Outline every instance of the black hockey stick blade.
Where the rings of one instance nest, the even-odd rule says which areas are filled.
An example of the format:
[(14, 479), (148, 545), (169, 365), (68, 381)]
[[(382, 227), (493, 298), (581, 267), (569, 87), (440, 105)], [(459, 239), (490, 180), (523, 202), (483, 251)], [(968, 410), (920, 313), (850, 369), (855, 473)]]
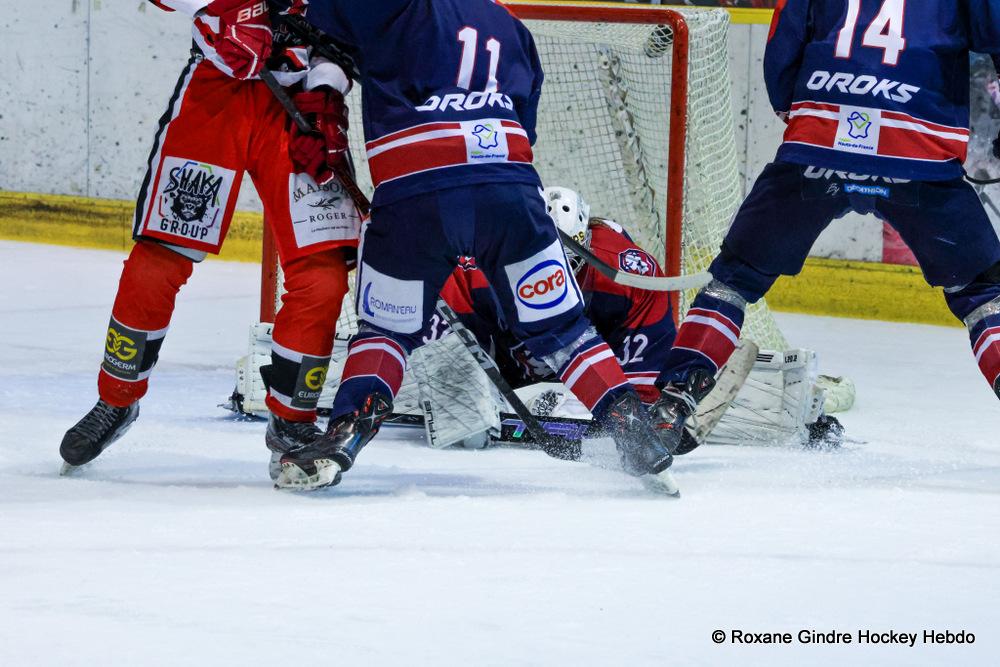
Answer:
[(540, 445), (549, 442), (551, 438), (535, 416), (531, 413), (504, 378), (492, 359), (479, 345), (473, 334), (464, 326), (454, 311), (444, 300), (439, 298), (437, 304), (437, 310), (440, 315), (462, 342), (493, 384), (515, 412), (518, 418), (524, 423), (524, 427)]
[(712, 280), (712, 274), (705, 272), (675, 277), (661, 277), (645, 276), (622, 271), (610, 266), (595, 255), (587, 248), (561, 230), (558, 231), (564, 246), (582, 258), (599, 272), (613, 282), (624, 285), (651, 291), (682, 291), (692, 289), (697, 289), (706, 285)]

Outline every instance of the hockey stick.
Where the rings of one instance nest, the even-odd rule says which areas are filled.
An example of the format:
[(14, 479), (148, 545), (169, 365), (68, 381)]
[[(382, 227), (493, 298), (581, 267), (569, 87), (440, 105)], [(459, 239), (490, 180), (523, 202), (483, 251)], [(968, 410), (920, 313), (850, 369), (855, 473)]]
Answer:
[[(259, 76), (302, 133), (313, 133), (315, 129), (299, 110), (294, 102), (269, 69), (263, 68)], [(370, 213), (370, 202), (358, 186), (351, 169), (343, 161), (331, 169), (363, 217), (368, 217)]]
[(525, 405), (502, 375), (492, 358), (482, 349), (475, 337), (464, 325), (453, 310), (444, 300), (439, 298), (436, 310), (458, 337), (503, 397), (514, 411), (516, 416), (523, 423), (523, 429), (528, 432), (541, 449), (558, 458), (579, 459), (580, 440), (569, 440), (551, 435)]
[(683, 276), (671, 277), (656, 277), (639, 275), (616, 269), (607, 264), (595, 255), (588, 249), (563, 231), (557, 230), (564, 245), (570, 250), (581, 257), (603, 275), (614, 283), (651, 291), (681, 291), (700, 288), (709, 283), (713, 278), (711, 273), (705, 272)]
[(360, 79), (360, 73), (354, 60), (326, 34), (311, 24), (303, 17), (296, 15), (285, 15), (282, 20), (291, 32), (312, 47), (315, 54), (320, 56), (338, 65), (351, 78), (355, 80)]

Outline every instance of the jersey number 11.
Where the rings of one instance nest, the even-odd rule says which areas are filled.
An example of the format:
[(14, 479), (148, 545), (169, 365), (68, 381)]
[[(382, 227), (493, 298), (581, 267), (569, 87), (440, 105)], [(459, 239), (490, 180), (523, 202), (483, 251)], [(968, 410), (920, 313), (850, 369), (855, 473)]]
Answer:
[[(470, 91), (477, 55), (479, 35), (478, 30), (468, 26), (461, 29), (457, 35), (458, 40), (462, 45), (462, 55), (457, 80), (457, 87)], [(500, 56), (501, 44), (497, 39), (490, 37), (486, 43), (486, 49), (490, 57), (489, 72), (487, 84), (483, 92), (497, 92), (498, 88), (497, 74)]]

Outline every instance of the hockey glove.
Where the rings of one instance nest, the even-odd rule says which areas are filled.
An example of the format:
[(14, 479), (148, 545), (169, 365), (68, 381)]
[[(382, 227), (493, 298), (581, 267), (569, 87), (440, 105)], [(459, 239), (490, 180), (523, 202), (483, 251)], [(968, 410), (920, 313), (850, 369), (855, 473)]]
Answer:
[(271, 51), (273, 34), (266, 0), (213, 0), (196, 19), (196, 24), (205, 40), (214, 49), (221, 60), (232, 72), (233, 77), (243, 80), (252, 79), (258, 75)]
[(315, 129), (311, 132), (302, 132), (297, 126), (293, 126), (289, 146), (290, 158), (297, 169), (310, 175), (321, 185), (330, 182), (334, 176), (334, 169), (343, 163), (348, 149), (348, 112), (342, 93), (325, 86), (309, 91), (300, 92), (294, 96), (295, 105)]

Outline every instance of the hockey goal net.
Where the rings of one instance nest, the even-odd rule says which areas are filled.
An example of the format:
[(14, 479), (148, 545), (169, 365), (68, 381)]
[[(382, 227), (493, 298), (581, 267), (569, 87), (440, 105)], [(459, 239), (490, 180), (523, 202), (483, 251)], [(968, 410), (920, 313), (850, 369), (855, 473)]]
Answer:
[[(724, 10), (670, 9), (655, 7), (556, 4), (508, 1), (511, 11), (525, 21), (534, 35), (546, 76), (539, 112), (535, 164), (545, 184), (568, 187), (581, 193), (591, 206), (593, 214), (618, 221), (645, 249), (657, 256), (670, 276), (704, 271), (717, 251), (742, 196), (737, 160), (728, 48), (729, 14)], [(764, 301), (750, 308), (743, 334), (763, 348), (782, 351), (787, 345)], [(281, 278), (272, 243), (265, 237), (260, 321), (271, 322), (280, 303)], [(370, 194), (372, 190), (357, 113), (360, 108), (360, 90), (354, 90), (348, 102), (355, 113), (351, 139), (359, 186)], [(338, 339), (343, 340), (357, 329), (352, 288), (338, 324)], [(680, 320), (694, 294), (672, 294)]]

